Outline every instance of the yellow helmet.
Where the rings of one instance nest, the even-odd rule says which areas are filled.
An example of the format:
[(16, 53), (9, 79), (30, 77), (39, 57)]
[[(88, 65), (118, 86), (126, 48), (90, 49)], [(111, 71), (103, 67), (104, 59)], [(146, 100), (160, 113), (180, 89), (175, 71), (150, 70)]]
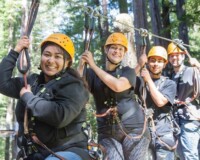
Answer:
[(172, 42), (168, 45), (167, 51), (168, 53), (168, 55), (174, 53), (186, 53), (183, 51), (176, 45)]
[(75, 51), (74, 45), (72, 41), (67, 35), (60, 33), (55, 33), (53, 34), (52, 34), (44, 40), (42, 41), (41, 46), (41, 47), (47, 42), (52, 42), (58, 45), (64, 49), (67, 53), (69, 53), (70, 56), (73, 60)]
[(126, 51), (128, 50), (128, 41), (124, 34), (123, 33), (115, 32), (116, 33), (112, 33), (107, 39), (105, 44), (105, 48), (107, 45), (115, 44), (118, 44), (124, 46)]
[(157, 56), (162, 57), (167, 63), (168, 59), (167, 52), (165, 48), (161, 46), (153, 46), (150, 50), (148, 54), (148, 58), (153, 56)]

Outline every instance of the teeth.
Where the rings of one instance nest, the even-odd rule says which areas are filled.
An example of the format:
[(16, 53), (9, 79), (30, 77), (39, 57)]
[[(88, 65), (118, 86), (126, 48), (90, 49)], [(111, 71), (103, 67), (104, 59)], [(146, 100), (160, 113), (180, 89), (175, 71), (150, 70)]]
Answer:
[(50, 66), (46, 66), (51, 69), (55, 69), (57, 67)]

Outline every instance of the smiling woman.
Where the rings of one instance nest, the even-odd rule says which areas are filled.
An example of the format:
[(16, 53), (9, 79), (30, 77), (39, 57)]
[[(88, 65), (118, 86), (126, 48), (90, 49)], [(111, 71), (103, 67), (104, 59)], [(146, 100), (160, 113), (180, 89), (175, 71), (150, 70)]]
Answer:
[[(134, 69), (128, 67), (123, 67), (121, 63), (127, 51), (128, 47), (128, 42), (126, 37), (123, 33), (115, 32), (108, 37), (104, 47), (105, 52), (106, 56), (106, 62), (104, 70), (97, 66), (94, 60), (92, 55), (90, 51), (85, 51), (82, 55), (78, 69), (80, 73), (83, 69), (83, 64), (86, 63), (91, 67), (86, 70), (86, 78), (91, 92), (94, 97), (96, 108), (96, 112), (98, 127), (98, 141), (101, 145), (105, 147), (106, 152), (106, 156), (111, 160), (119, 160), (123, 159), (128, 160), (137, 159), (141, 159), (146, 156), (149, 141), (148, 138), (148, 134), (146, 130), (143, 111), (137, 102), (134, 98), (136, 77)], [(140, 151), (136, 148), (140, 148), (140, 147), (144, 148)]]
[[(39, 75), (34, 73), (28, 76), (27, 80), (29, 85), (24, 88), (24, 81), (22, 77), (18, 77), (12, 78), (12, 73), (15, 67), (15, 63), (20, 53), (24, 48), (28, 48), (30, 43), (28, 37), (22, 37), (18, 42), (14, 50), (11, 50), (8, 55), (4, 58), (0, 64), (0, 73), (2, 77), (0, 80), (0, 93), (1, 93), (7, 96), (17, 98), (18, 102), (16, 108), (16, 116), (19, 124), (18, 137), (18, 146), (21, 150), (18, 155), (17, 159), (24, 158), (22, 159), (32, 160), (69, 159), (78, 160), (89, 159), (89, 156), (87, 152), (87, 138), (82, 130), (82, 124), (86, 119), (85, 105), (88, 99), (88, 92), (84, 84), (79, 75), (75, 70), (71, 68), (72, 62), (74, 55), (74, 45), (70, 38), (66, 35), (59, 33), (52, 34), (41, 43), (41, 57), (40, 66), (41, 72)], [(24, 125), (25, 114), (25, 107), (28, 111), (28, 125)], [(27, 127), (29, 131), (25, 132)]]

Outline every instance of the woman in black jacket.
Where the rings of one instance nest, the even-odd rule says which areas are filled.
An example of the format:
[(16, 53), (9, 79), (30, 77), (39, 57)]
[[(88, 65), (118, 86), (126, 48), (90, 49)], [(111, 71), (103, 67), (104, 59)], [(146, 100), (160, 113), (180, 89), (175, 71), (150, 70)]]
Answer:
[[(18, 137), (18, 145), (21, 150), (18, 155), (18, 159), (21, 158), (30, 160), (31, 159), (57, 159), (78, 160), (89, 159), (86, 149), (87, 147), (87, 139), (82, 130), (82, 124), (86, 119), (85, 105), (88, 99), (88, 92), (84, 84), (76, 71), (71, 68), (72, 60), (74, 57), (74, 47), (73, 43), (69, 37), (60, 33), (52, 34), (41, 43), (41, 59), (40, 64), (41, 74), (30, 74), (27, 78), (28, 86), (24, 88), (24, 79), (21, 77), (12, 77), (12, 73), (15, 67), (16, 61), (22, 50), (29, 47), (29, 39), (24, 35), (18, 42), (14, 50), (11, 49), (8, 55), (4, 58), (0, 64), (0, 73), (1, 77), (0, 82), (0, 93), (10, 97), (18, 99), (18, 102), (16, 108), (16, 115), (19, 126)], [(27, 108), (28, 114), (28, 134), (24, 128), (24, 118), (25, 108)], [(49, 154), (51, 149), (54, 154)]]

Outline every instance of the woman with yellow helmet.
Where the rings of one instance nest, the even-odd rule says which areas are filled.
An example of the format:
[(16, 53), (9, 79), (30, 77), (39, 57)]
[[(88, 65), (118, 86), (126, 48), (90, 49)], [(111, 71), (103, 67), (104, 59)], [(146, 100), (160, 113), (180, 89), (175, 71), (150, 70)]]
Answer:
[[(41, 57), (40, 64), (41, 74), (30, 74), (27, 78), (28, 82), (28, 86), (24, 88), (24, 82), (22, 77), (12, 77), (12, 73), (15, 67), (15, 64), (20, 53), (24, 48), (28, 48), (30, 43), (28, 37), (24, 36), (19, 40), (15, 48), (10, 50), (9, 54), (5, 57), (0, 64), (0, 72), (1, 76), (0, 83), (0, 92), (4, 95), (18, 99), (18, 102), (16, 108), (16, 115), (19, 126), (18, 135), (18, 145), (20, 149), (17, 159), (38, 160), (52, 160), (57, 159), (80, 160), (90, 159), (86, 151), (87, 147), (87, 139), (82, 130), (82, 123), (86, 120), (85, 113), (85, 105), (88, 99), (88, 92), (83, 83), (79, 75), (75, 70), (71, 68), (72, 60), (75, 52), (73, 43), (67, 35), (59, 33), (53, 33), (41, 43)], [(24, 124), (23, 126), (25, 108), (28, 108), (28, 133), (24, 133)]]
[[(81, 74), (85, 63), (89, 64), (89, 68), (86, 73), (86, 78), (91, 92), (94, 98), (96, 106), (97, 119), (98, 129), (98, 142), (105, 147), (106, 151), (106, 155), (108, 159), (113, 160), (131, 160), (139, 158), (143, 159), (145, 156), (145, 152), (148, 147), (149, 141), (143, 133), (144, 119), (144, 115), (142, 110), (137, 103), (134, 98), (134, 91), (136, 79), (136, 75), (133, 69), (129, 67), (122, 67), (121, 63), (128, 49), (128, 43), (127, 39), (124, 34), (116, 32), (110, 35), (107, 39), (105, 44), (104, 49), (106, 56), (106, 62), (105, 67), (106, 68), (102, 69), (95, 64), (91, 51), (85, 51), (82, 55), (78, 69)], [(139, 148), (143, 145), (143, 150), (135, 150), (135, 148)]]

